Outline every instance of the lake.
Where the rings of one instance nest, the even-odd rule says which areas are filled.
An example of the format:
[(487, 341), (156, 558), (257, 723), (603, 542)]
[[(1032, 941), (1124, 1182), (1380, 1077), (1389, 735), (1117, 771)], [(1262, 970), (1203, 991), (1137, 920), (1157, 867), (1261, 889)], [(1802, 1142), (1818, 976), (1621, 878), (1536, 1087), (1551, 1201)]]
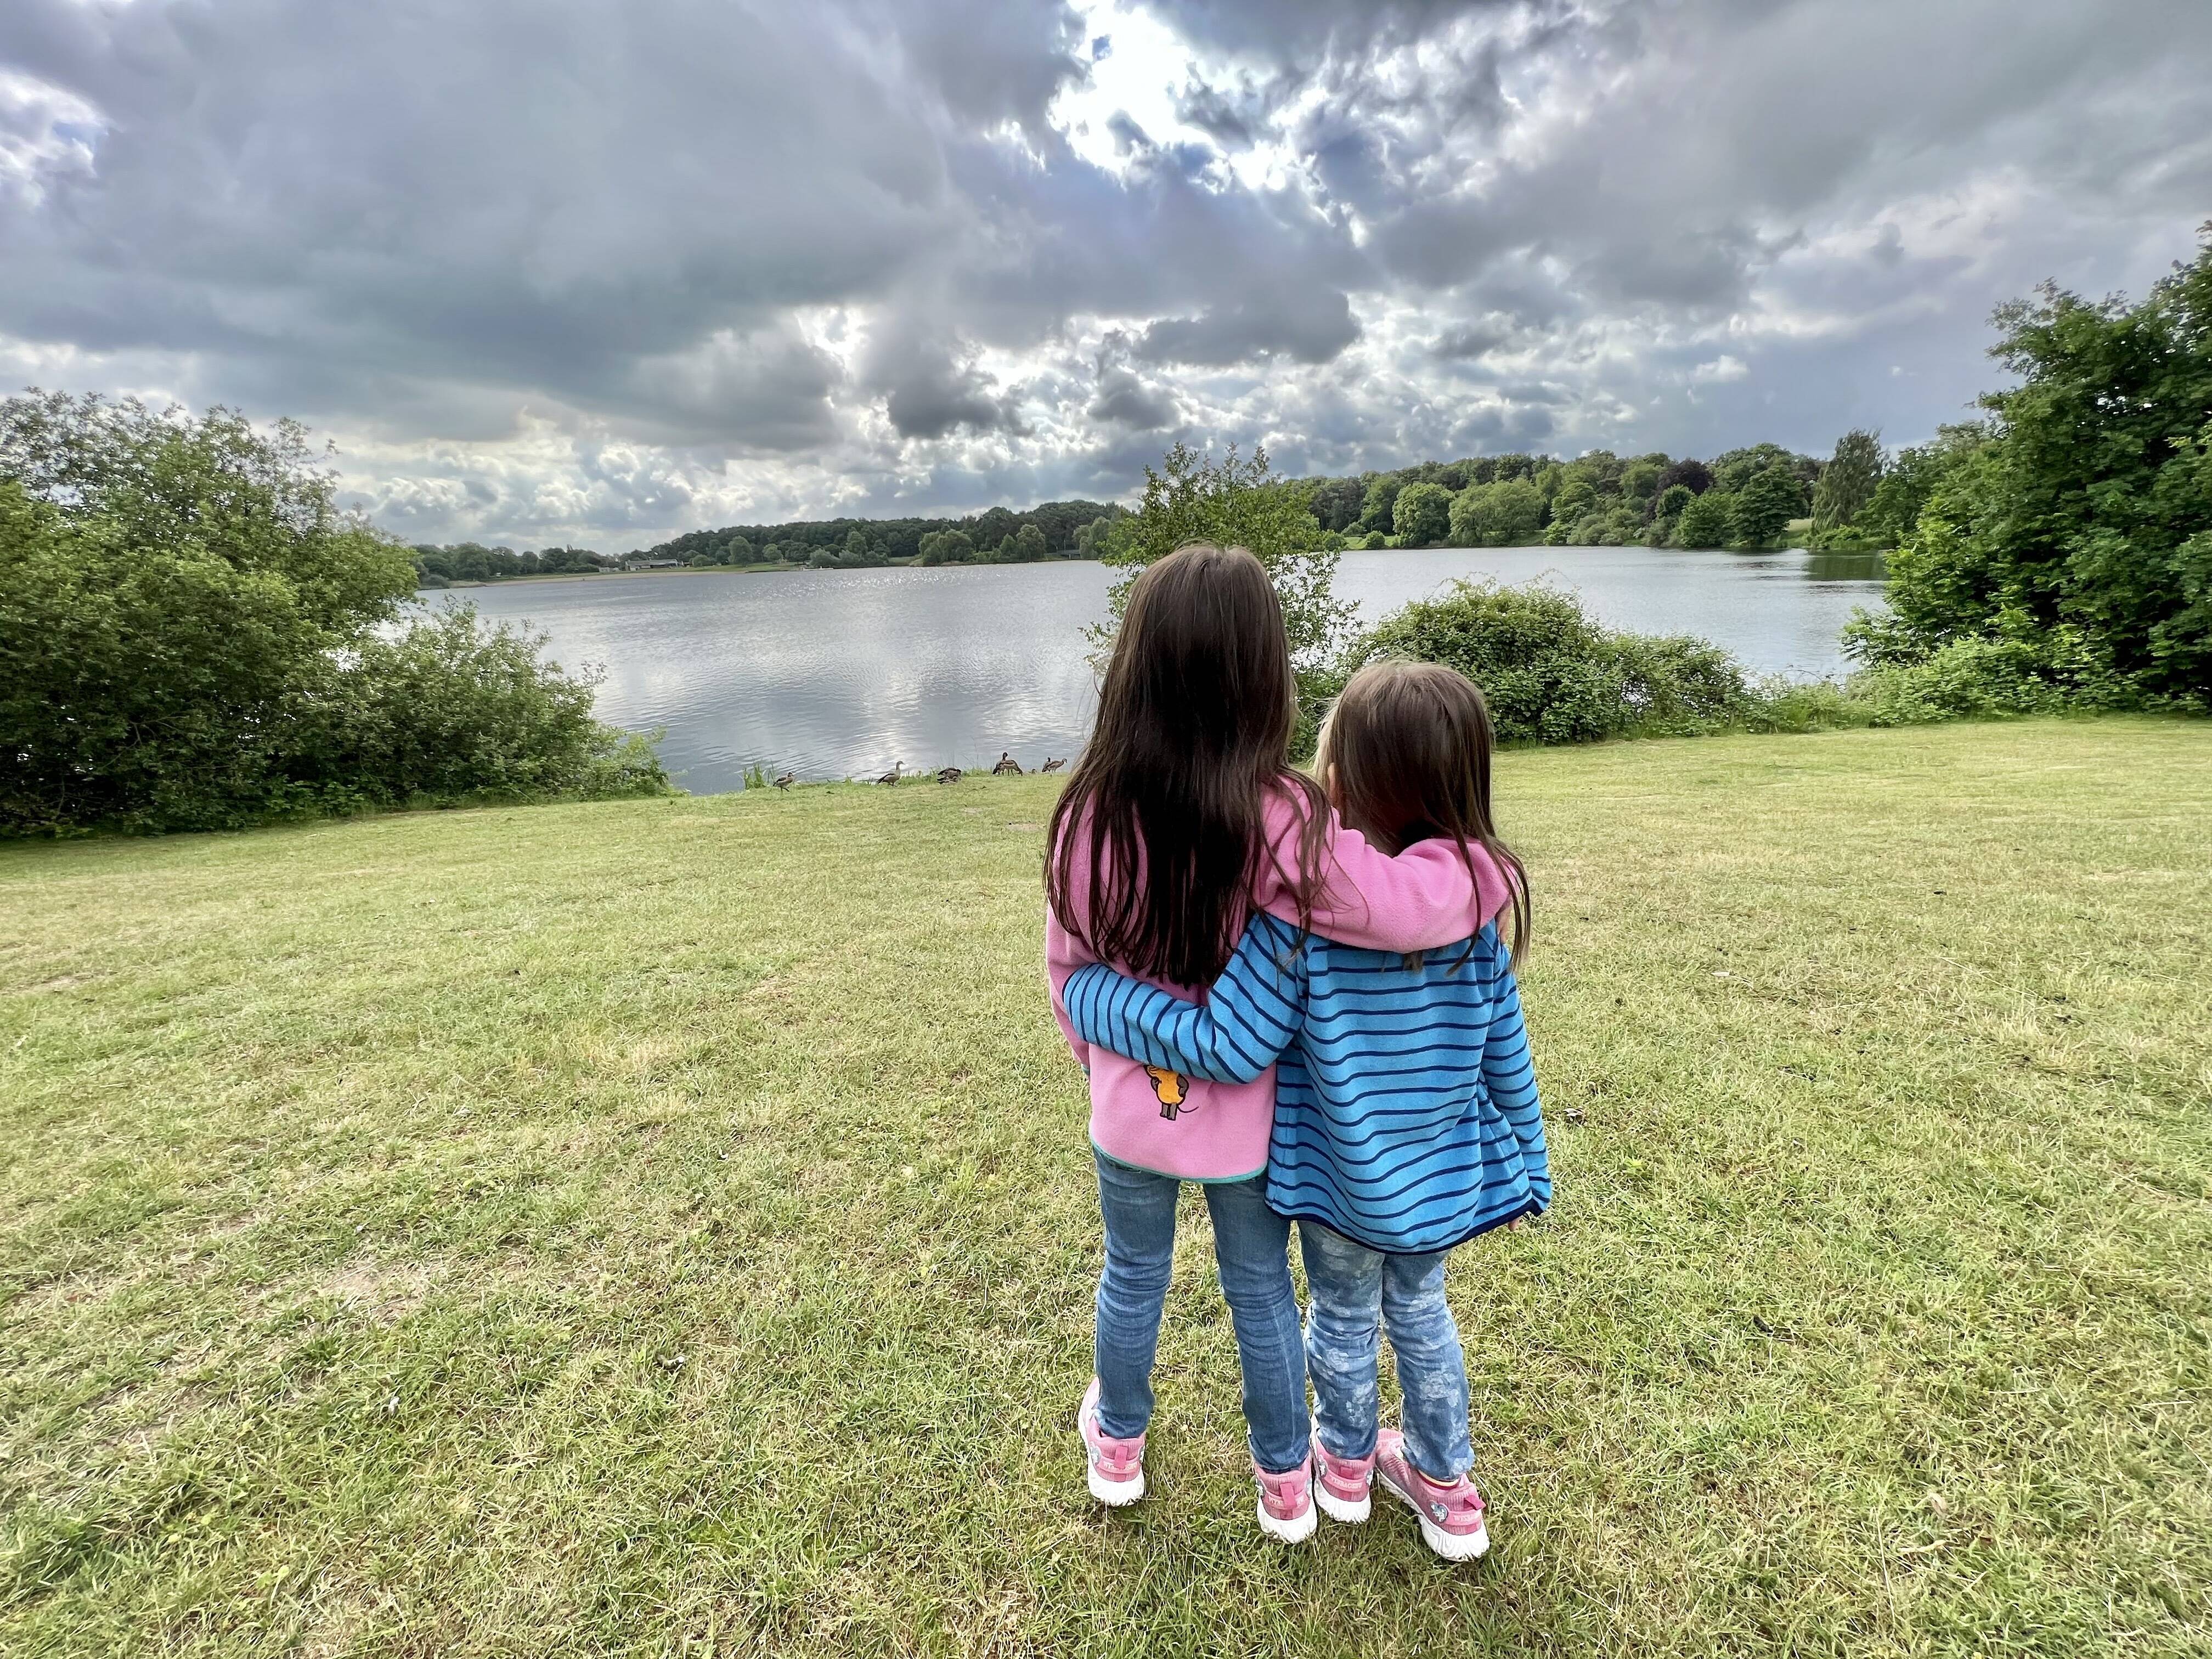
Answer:
[[(629, 729), (664, 728), (663, 760), (684, 787), (702, 794), (738, 788), (749, 763), (811, 778), (874, 775), (902, 760), (910, 772), (989, 766), (1006, 750), (1032, 770), (1047, 757), (1072, 757), (1087, 731), (1096, 695), (1083, 629), (1103, 617), (1114, 572), (1091, 562), (1063, 561), (1027, 565), (744, 574), (708, 570), (509, 583), (421, 596), (430, 605), (464, 599), (488, 619), (525, 621), (550, 637), (550, 655), (568, 667), (602, 665), (601, 717)], [(1617, 629), (1699, 635), (1725, 647), (1756, 672), (1821, 677), (1842, 670), (1838, 636), (1855, 606), (1880, 605), (1879, 561), (1794, 551), (1744, 554), (1624, 549), (1529, 548), (1360, 551), (1342, 556), (1336, 589), (1368, 623), (1460, 577), (1486, 576), (1515, 584), (1543, 577), (1578, 591), (1593, 617)]]

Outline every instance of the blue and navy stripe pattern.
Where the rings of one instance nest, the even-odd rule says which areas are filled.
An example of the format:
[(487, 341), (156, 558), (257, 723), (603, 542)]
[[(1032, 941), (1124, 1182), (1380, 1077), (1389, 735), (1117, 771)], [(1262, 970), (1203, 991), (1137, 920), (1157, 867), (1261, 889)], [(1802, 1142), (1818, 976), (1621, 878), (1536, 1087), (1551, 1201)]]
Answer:
[(1492, 925), (1471, 941), (1427, 952), (1418, 967), (1396, 954), (1336, 945), (1263, 913), (1254, 918), (1206, 1005), (1195, 1005), (1093, 963), (1069, 978), (1062, 1000), (1080, 1037), (1134, 1060), (1216, 1081), (1247, 1083), (1278, 1063), (1276, 1103), (1267, 1176), (1267, 1200), (1280, 1214), (1311, 1218), (1371, 1248), (1396, 1254), (1440, 1251), (1551, 1203), (1551, 1180), (1536, 1085), (1510, 957)]

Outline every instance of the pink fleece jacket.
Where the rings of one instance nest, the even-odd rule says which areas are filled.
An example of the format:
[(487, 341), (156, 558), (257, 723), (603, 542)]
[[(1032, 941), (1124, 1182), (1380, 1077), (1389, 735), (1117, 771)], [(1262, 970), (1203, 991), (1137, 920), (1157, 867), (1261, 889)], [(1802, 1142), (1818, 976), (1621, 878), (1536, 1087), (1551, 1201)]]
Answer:
[[(1091, 1139), (1108, 1157), (1140, 1168), (1185, 1179), (1212, 1181), (1248, 1178), (1265, 1167), (1273, 1106), (1273, 1068), (1246, 1085), (1220, 1084), (1152, 1069), (1077, 1037), (1061, 999), (1067, 976), (1093, 957), (1048, 907), (1045, 953), (1054, 1012), (1073, 1051), (1090, 1073)], [(1484, 848), (1470, 848), (1476, 878), (1471, 880), (1456, 843), (1421, 842), (1392, 859), (1331, 814), (1322, 864), (1324, 880), (1310, 919), (1313, 932), (1349, 945), (1400, 951), (1435, 949), (1468, 939), (1499, 914), (1510, 897), (1506, 878)], [(1298, 919), (1292, 886), (1303, 809), (1284, 795), (1271, 799), (1266, 822), (1272, 858), (1265, 861), (1254, 906), (1294, 922)], [(1092, 873), (1079, 863), (1073, 872), (1073, 902), (1087, 912)], [(1204, 1001), (1206, 988), (1149, 981), (1185, 999)]]

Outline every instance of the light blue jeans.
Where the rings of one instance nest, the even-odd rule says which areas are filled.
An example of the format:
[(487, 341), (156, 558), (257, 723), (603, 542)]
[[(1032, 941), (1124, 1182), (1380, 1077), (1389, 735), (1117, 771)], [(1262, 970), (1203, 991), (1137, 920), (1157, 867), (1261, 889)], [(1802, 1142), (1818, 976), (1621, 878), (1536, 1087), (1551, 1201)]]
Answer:
[(1334, 1456), (1361, 1459), (1374, 1452), (1379, 1427), (1378, 1331), (1387, 1324), (1401, 1387), (1402, 1423), (1408, 1457), (1422, 1474), (1447, 1484), (1472, 1469), (1469, 1385), (1459, 1334), (1444, 1296), (1444, 1253), (1394, 1255), (1375, 1251), (1308, 1218), (1297, 1223), (1310, 1291), (1305, 1354), (1314, 1390), (1316, 1426), (1323, 1446)]
[[(1306, 1401), (1305, 1357), (1288, 1258), (1290, 1222), (1268, 1209), (1261, 1195), (1264, 1176), (1242, 1182), (1202, 1184), (1212, 1221), (1218, 1275), (1237, 1340), (1243, 1377), (1243, 1403), (1252, 1456), (1262, 1468), (1276, 1474), (1301, 1466), (1309, 1455), (1310, 1423)], [(1095, 1150), (1105, 1237), (1105, 1261), (1097, 1289), (1095, 1362), (1100, 1385), (1098, 1425), (1109, 1437), (1130, 1437), (1145, 1433), (1155, 1407), (1151, 1377), (1171, 1268), (1181, 1181), (1109, 1159)]]

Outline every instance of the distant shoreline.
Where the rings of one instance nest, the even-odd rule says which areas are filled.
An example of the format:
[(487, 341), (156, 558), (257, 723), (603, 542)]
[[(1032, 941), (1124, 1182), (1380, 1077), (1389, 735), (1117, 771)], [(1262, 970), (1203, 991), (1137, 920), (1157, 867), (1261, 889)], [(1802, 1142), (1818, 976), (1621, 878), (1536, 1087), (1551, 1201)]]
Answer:
[[(740, 566), (683, 566), (656, 569), (547, 573), (511, 577), (451, 581), (440, 587), (417, 587), (417, 594), (531, 584), (615, 579), (755, 575), (819, 571), (824, 568), (793, 563)], [(1045, 565), (1102, 564), (1100, 560), (1057, 556), (1004, 564), (974, 560), (927, 567), (917, 559), (890, 560), (881, 565), (827, 568), (833, 574), (867, 569), (1009, 569)], [(1528, 542), (1510, 546), (1455, 549), (1446, 546), (1412, 549), (1345, 549), (1341, 552), (1420, 552), (1455, 550), (1471, 553), (1503, 553), (1538, 550), (1568, 554), (1582, 551), (1612, 552), (1631, 550), (1626, 546), (1578, 547)], [(1633, 550), (1652, 553), (1720, 552), (1750, 556), (1795, 551), (1821, 557), (1821, 551), (1792, 544), (1774, 549), (1689, 549), (1636, 547)], [(1832, 556), (1850, 558), (1883, 558), (1881, 554), (1848, 553)]]
[[(453, 580), (436, 587), (417, 586), (417, 593), (566, 581), (603, 580), (613, 578), (647, 578), (731, 576), (822, 572), (823, 568), (796, 563), (740, 566), (681, 566), (654, 569), (545, 573), (509, 577)], [(881, 565), (828, 568), (834, 574), (868, 569), (915, 569), (1012, 568), (1045, 565), (1097, 564), (1099, 561), (1070, 557), (1054, 557), (1010, 564), (974, 561), (927, 567), (915, 559), (889, 560)]]

